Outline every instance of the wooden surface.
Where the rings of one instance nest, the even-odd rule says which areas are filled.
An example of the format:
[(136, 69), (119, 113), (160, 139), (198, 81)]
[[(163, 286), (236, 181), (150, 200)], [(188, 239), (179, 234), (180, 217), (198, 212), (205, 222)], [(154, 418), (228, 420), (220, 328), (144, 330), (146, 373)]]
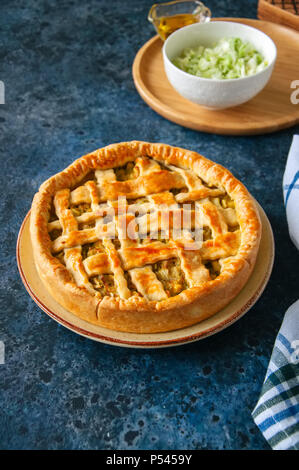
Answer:
[(193, 103), (180, 96), (170, 84), (165, 74), (161, 49), (163, 44), (160, 38), (156, 36), (149, 40), (138, 52), (133, 63), (133, 76), (135, 85), (142, 99), (154, 110), (167, 119), (186, 127), (211, 133), (231, 135), (253, 135), (273, 132), (299, 123), (299, 104), (292, 104), (290, 97), (294, 91), (291, 87), (291, 82), (299, 79), (299, 33), (292, 29), (277, 24), (264, 21), (238, 18), (218, 18), (218, 20), (226, 20), (239, 22), (257, 28), (269, 35), (276, 44), (278, 52), (277, 60), (272, 77), (266, 87), (255, 97), (247, 103), (233, 108), (222, 110), (209, 110)]
[[(289, 2), (284, 2), (278, 0), (274, 0), (274, 4), (268, 0), (259, 0), (258, 7), (258, 17), (263, 20), (266, 20), (291, 27), (299, 31), (299, 14), (296, 15), (296, 6), (298, 13), (299, 13), (299, 1)], [(283, 2), (285, 4), (283, 9)]]

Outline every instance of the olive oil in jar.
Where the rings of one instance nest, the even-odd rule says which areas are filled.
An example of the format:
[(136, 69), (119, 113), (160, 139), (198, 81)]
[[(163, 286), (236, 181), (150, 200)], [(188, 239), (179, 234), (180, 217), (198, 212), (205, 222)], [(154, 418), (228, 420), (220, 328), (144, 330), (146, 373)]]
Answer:
[(191, 24), (198, 22), (198, 18), (192, 14), (178, 14), (176, 15), (170, 16), (157, 18), (154, 22), (160, 36), (165, 41), (168, 37), (168, 36), (178, 29)]

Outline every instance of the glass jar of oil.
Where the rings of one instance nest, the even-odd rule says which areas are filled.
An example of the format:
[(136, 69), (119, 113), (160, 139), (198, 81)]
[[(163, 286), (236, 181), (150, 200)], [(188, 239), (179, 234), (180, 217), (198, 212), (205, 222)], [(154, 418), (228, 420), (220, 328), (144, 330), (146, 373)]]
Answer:
[(171, 33), (180, 28), (197, 22), (204, 23), (210, 20), (211, 16), (211, 12), (202, 2), (195, 0), (194, 1), (188, 0), (177, 0), (166, 3), (160, 4), (154, 4), (151, 8), (147, 19), (153, 24), (157, 32), (164, 42)]

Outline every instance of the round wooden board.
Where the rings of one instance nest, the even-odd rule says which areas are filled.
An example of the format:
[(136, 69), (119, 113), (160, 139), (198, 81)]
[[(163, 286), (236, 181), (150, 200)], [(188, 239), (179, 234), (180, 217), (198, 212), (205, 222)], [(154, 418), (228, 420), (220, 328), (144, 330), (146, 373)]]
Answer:
[(157, 348), (181, 345), (199, 340), (214, 334), (228, 327), (245, 314), (256, 302), (267, 285), (272, 269), (274, 258), (274, 241), (271, 226), (266, 215), (259, 205), (260, 214), (263, 228), (260, 248), (254, 270), (246, 285), (233, 301), (218, 313), (207, 319), (195, 325), (178, 330), (163, 333), (147, 334), (124, 333), (107, 329), (87, 322), (74, 315), (62, 307), (49, 293), (41, 281), (35, 267), (30, 237), (29, 225), (30, 213), (26, 216), (20, 229), (17, 244), (17, 261), (20, 274), (25, 287), (32, 298), (42, 310), (59, 323), (76, 333), (93, 340), (112, 345), (135, 348)]
[(299, 104), (291, 104), (291, 93), (295, 91), (291, 87), (291, 82), (299, 79), (299, 33), (289, 28), (276, 24), (264, 21), (239, 18), (218, 18), (213, 21), (222, 20), (239, 22), (257, 28), (269, 35), (276, 44), (278, 53), (277, 60), (273, 74), (268, 84), (258, 95), (248, 102), (236, 107), (223, 110), (209, 110), (193, 103), (179, 95), (170, 84), (165, 74), (161, 49), (163, 44), (158, 35), (149, 40), (138, 52), (133, 63), (133, 76), (135, 85), (142, 99), (154, 110), (167, 119), (186, 127), (211, 133), (230, 135), (250, 135), (268, 133), (293, 126), (299, 122)]

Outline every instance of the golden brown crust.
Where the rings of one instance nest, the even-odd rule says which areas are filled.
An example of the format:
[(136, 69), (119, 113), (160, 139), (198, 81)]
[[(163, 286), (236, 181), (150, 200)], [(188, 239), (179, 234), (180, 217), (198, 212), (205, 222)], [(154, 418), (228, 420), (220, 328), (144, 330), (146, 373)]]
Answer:
[[(62, 172), (55, 175), (42, 184), (38, 193), (34, 196), (31, 213), (30, 227), (35, 261), (40, 277), (54, 298), (67, 309), (86, 321), (115, 330), (142, 333), (161, 332), (184, 327), (198, 322), (214, 314), (230, 302), (240, 291), (248, 279), (254, 266), (261, 236), (261, 224), (255, 203), (245, 187), (226, 169), (194, 152), (161, 144), (133, 141), (133, 142), (114, 144), (86, 155), (77, 160)], [(48, 231), (49, 214), (53, 197), (59, 190), (76, 187), (91, 170), (103, 170), (121, 166), (136, 159), (137, 156), (148, 156), (164, 164), (192, 170), (209, 184), (222, 187), (234, 201), (241, 234), (240, 246), (237, 253), (233, 256), (223, 259), (222, 271), (217, 278), (185, 290), (176, 296), (157, 301), (151, 301), (135, 296), (124, 299), (117, 297), (105, 297), (101, 299), (95, 296), (84, 287), (78, 287), (68, 269), (51, 254), (51, 242)], [(232, 238), (228, 232), (228, 238)]]

